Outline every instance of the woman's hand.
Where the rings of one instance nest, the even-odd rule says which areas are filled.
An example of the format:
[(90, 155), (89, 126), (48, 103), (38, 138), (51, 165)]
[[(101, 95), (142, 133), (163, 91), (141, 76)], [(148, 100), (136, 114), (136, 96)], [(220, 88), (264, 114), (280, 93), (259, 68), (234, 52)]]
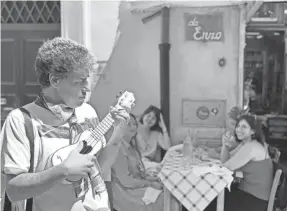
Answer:
[(234, 136), (229, 133), (231, 132), (226, 132), (222, 137), (222, 146), (226, 147), (227, 149), (231, 149), (232, 147), (236, 145), (235, 137)]
[(152, 187), (158, 190), (162, 190), (163, 188), (163, 184), (159, 182), (151, 182), (151, 187)]
[(215, 152), (217, 151), (213, 148), (211, 148), (207, 150), (207, 153), (210, 158), (219, 159), (220, 159), (220, 152)]
[(175, 146), (170, 147), (168, 151), (171, 152), (176, 152), (181, 153), (182, 152), (183, 144), (176, 144), (178, 145), (173, 145)]
[(152, 182), (158, 182), (159, 181), (157, 177), (153, 176), (150, 176), (148, 175), (144, 178)]

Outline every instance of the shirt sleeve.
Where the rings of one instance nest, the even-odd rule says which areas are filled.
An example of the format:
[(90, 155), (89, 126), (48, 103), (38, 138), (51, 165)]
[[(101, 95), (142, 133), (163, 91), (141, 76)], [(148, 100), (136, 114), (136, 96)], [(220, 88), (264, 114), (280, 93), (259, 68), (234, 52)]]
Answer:
[(11, 112), (7, 117), (0, 134), (0, 139), (2, 146), (2, 151), (1, 155), (2, 159), (2, 169), (1, 169), (4, 174), (10, 174), (17, 175), (23, 173), (27, 173), (29, 169), (30, 165), (30, 146), (29, 141), (26, 135), (25, 127), (24, 122), (24, 118), (20, 110), (16, 109)]

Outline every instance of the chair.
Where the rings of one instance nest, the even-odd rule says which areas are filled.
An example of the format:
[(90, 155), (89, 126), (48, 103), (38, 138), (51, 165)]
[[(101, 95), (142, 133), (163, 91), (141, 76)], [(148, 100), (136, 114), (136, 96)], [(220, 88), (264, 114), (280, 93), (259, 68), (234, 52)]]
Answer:
[(281, 159), (287, 158), (287, 116), (279, 115), (277, 116), (268, 117), (267, 122), (267, 126), (265, 135), (266, 137), (266, 142), (272, 146), (276, 146), (281, 152)]
[(271, 158), (275, 163), (278, 163), (279, 162), (281, 153), (277, 147), (271, 146), (269, 144), (268, 149), (268, 151)]
[(280, 179), (282, 174), (282, 170), (280, 169), (278, 169), (275, 174), (275, 175), (272, 186), (271, 191), (269, 198), (268, 203), (267, 211), (275, 211), (274, 207), (274, 203), (277, 190), (277, 189), (279, 185)]
[[(274, 184), (276, 178), (276, 174), (275, 173), (275, 177), (273, 181), (273, 185), (272, 187), (270, 196), (269, 200), (268, 209), (267, 211), (270, 211), (268, 210), (270, 209), (272, 210), (271, 207), (273, 206), (274, 208), (274, 203), (277, 189), (279, 185), (279, 183), (281, 175), (280, 175), (278, 180), (279, 180), (278, 182), (277, 180), (277, 185), (276, 184)], [(278, 148), (269, 145), (268, 147), (268, 151), (270, 156), (273, 161), (273, 162), (277, 163), (279, 162), (281, 153)], [(276, 211), (287, 211), (287, 207), (286, 210), (283, 210), (276, 208)], [(275, 194), (272, 192), (273, 191), (273, 187), (274, 189), (276, 187)], [(281, 172), (282, 175), (282, 170), (280, 170)], [(276, 185), (276, 186), (274, 187), (274, 185)], [(269, 205), (270, 203), (270, 208)], [(279, 171), (278, 169), (277, 171)]]

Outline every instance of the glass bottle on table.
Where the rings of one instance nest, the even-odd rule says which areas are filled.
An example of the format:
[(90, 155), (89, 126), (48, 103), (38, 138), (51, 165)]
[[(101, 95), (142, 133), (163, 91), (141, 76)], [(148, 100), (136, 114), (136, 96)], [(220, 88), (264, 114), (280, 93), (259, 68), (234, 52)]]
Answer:
[(197, 141), (197, 131), (196, 129), (193, 133), (192, 131), (191, 133), (192, 129), (190, 129), (186, 138), (184, 139), (183, 144), (182, 152), (183, 156), (183, 163), (185, 167), (186, 167), (191, 164), (194, 164), (195, 160), (195, 146), (196, 148), (198, 144)]
[(194, 164), (196, 163), (196, 156), (198, 156), (198, 149), (199, 145), (198, 136), (198, 130), (196, 129), (194, 129), (192, 133), (190, 129), (190, 139), (192, 140), (191, 143), (190, 152), (191, 150), (191, 163)]
[(192, 158), (191, 155), (192, 141), (190, 137), (191, 136), (187, 136), (184, 140), (183, 143), (182, 152), (183, 156), (182, 159), (184, 168), (188, 168)]

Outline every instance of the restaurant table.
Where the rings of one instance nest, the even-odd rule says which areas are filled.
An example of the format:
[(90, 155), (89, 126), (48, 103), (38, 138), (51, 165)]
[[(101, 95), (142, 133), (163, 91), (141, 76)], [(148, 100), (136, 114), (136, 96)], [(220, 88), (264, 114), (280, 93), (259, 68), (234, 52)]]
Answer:
[[(169, 152), (169, 156), (164, 160), (162, 168), (158, 175), (164, 186), (164, 211), (177, 211), (181, 210), (181, 205), (183, 205), (187, 210), (192, 211), (203, 211), (210, 203), (217, 196), (217, 211), (224, 211), (224, 194), (225, 188), (230, 186), (233, 180), (232, 172), (221, 166), (217, 163), (212, 161), (212, 159), (206, 162), (201, 162), (201, 164), (193, 164), (187, 169), (182, 160), (182, 156), (177, 152)], [(196, 166), (198, 167), (214, 169), (219, 169), (223, 172), (229, 172), (225, 174), (219, 173), (205, 173), (200, 175), (194, 172)]]

